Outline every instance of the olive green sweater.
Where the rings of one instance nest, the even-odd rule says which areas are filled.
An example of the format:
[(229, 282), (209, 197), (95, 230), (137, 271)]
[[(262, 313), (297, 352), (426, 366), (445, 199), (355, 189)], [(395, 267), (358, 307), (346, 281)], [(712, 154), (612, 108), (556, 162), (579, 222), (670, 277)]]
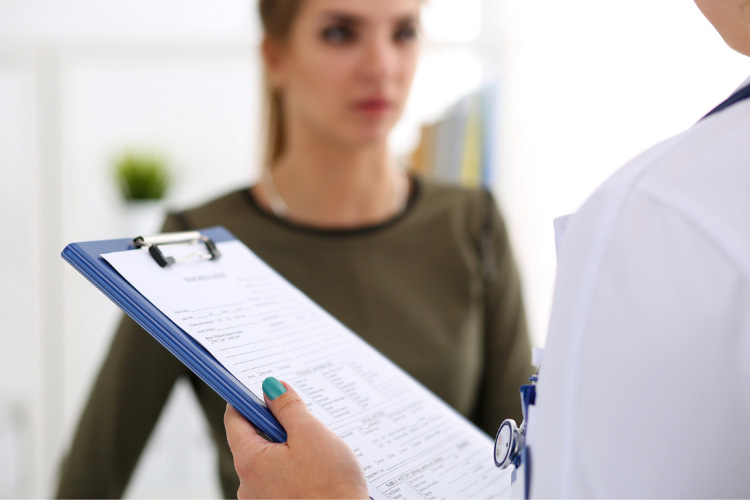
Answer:
[[(403, 214), (383, 224), (350, 230), (325, 230), (302, 227), (279, 220), (259, 207), (247, 189), (236, 191), (204, 205), (167, 218), (163, 230), (174, 231), (222, 225), (312, 299), (488, 433), (493, 434), (504, 418), (521, 418), (519, 388), (530, 376), (530, 343), (527, 335), (518, 276), (503, 223), (492, 198), (487, 192), (438, 185), (414, 179), (409, 205)], [(177, 379), (188, 378), (204, 411), (218, 450), (220, 480), (226, 498), (234, 498), (239, 485), (223, 428), (224, 401), (130, 319), (123, 318), (81, 418), (69, 453), (64, 462), (57, 496), (63, 498), (120, 498)]]

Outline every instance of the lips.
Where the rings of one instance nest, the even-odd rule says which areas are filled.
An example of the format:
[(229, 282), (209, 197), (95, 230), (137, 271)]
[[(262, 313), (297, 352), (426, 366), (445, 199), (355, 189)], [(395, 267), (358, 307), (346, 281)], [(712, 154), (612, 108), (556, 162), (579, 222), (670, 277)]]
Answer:
[(368, 114), (382, 114), (388, 112), (392, 107), (392, 102), (385, 98), (376, 97), (374, 98), (369, 98), (356, 101), (354, 106), (357, 111)]

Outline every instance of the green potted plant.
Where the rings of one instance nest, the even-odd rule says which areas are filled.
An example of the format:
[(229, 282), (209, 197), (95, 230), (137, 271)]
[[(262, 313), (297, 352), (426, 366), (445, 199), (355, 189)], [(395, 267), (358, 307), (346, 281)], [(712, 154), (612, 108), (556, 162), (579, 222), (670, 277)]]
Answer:
[(151, 234), (158, 230), (159, 221), (163, 218), (164, 204), (164, 198), (169, 187), (171, 179), (170, 172), (162, 156), (154, 153), (139, 151), (126, 151), (115, 160), (114, 172), (116, 181), (123, 200), (122, 230), (124, 235), (133, 236)]
[(170, 180), (170, 175), (163, 159), (158, 155), (150, 153), (129, 151), (120, 156), (115, 165), (115, 174), (123, 199), (129, 202), (162, 200), (169, 186)]

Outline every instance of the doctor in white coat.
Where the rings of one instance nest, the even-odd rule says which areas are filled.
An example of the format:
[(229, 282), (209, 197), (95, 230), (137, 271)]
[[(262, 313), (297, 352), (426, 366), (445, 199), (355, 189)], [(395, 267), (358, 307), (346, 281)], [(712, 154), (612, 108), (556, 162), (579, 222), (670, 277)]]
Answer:
[[(569, 221), (559, 249), (555, 298), (533, 416), (528, 417), (532, 497), (750, 497), (750, 97), (749, 80), (726, 103), (687, 131), (645, 152), (604, 183)], [(358, 463), (347, 446), (317, 421), (290, 387), (271, 380), (272, 398), (266, 401), (288, 431), (288, 444), (267, 444), (235, 410), (228, 408), (224, 422), (242, 484), (239, 496), (368, 497)], [(750, 56), (750, 0), (695, 0), (731, 47)]]
[[(531, 465), (531, 496), (552, 497), (701, 497), (705, 498), (750, 497), (750, 97), (750, 79), (726, 103), (685, 132), (654, 147), (627, 164), (601, 186), (567, 222), (558, 250), (558, 271), (548, 339), (540, 372), (535, 412), (529, 422)], [(698, 5), (731, 47), (750, 56), (750, 0), (696, 0)]]

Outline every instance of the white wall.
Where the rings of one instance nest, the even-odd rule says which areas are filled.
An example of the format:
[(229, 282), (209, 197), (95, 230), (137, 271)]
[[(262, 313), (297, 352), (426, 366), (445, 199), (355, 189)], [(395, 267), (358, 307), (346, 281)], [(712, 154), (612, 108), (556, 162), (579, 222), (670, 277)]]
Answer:
[[(94, 376), (106, 351), (119, 311), (59, 258), (59, 253), (67, 242), (111, 237), (156, 230), (161, 213), (140, 216), (120, 202), (111, 175), (113, 157), (128, 147), (155, 149), (163, 153), (178, 176), (168, 202), (173, 205), (195, 203), (250, 180), (254, 168), (258, 72), (254, 52), (256, 31), (251, 2), (165, 1), (157, 2), (71, 1), (65, 2), (21, 0), (0, 2), (0, 199), (2, 232), (14, 240), (3, 251), (0, 315), (3, 321), (0, 355), (0, 497), (49, 497), (54, 492), (55, 473)], [(181, 386), (175, 393), (127, 493), (135, 497), (216, 497), (219, 493), (209, 436), (188, 389)]]
[[(156, 227), (159, 212), (143, 218), (120, 205), (110, 174), (112, 157), (128, 146), (155, 148), (166, 156), (179, 175), (168, 202), (175, 207), (192, 204), (251, 181), (257, 171), (258, 101), (257, 29), (252, 0), (142, 0), (123, 2), (112, 0), (2, 0), (0, 8), (0, 226), (6, 241), (0, 265), (0, 472), (0, 497), (45, 497), (52, 494), (56, 468), (109, 341), (118, 311), (61, 260), (58, 254), (67, 242), (121, 236), (142, 227)], [(481, 10), (466, 0), (430, 0), (444, 11), (427, 32), (439, 39), (429, 44), (405, 118), (394, 138), (396, 148), (404, 152), (415, 142), (415, 124), (438, 116), (441, 109), (488, 78), (500, 77), (501, 89), (498, 174), (495, 189), (507, 217), (521, 269), (535, 343), (543, 343), (554, 275), (553, 216), (574, 211), (589, 192), (624, 161), (653, 143), (686, 128), (727, 95), (747, 75), (748, 61), (729, 50), (688, 0), (606, 0), (476, 0)], [(219, 495), (207, 431), (187, 388), (178, 388), (127, 493), (131, 497), (211, 497)]]
[(22, 58), (0, 51), (0, 166), (0, 205), (3, 214), (0, 218), (0, 234), (13, 239), (4, 245), (0, 262), (0, 320), (2, 324), (0, 328), (0, 372), (0, 493), (20, 491), (22, 484), (27, 482), (32, 455), (29, 450), (35, 427), (34, 396), (40, 369), (34, 361), (35, 341), (27, 337), (39, 329), (39, 305), (37, 292), (40, 275), (37, 265), (39, 233), (37, 212), (38, 180), (34, 168), (33, 150), (30, 138), (34, 124), (30, 95), (31, 80), (28, 65)]

